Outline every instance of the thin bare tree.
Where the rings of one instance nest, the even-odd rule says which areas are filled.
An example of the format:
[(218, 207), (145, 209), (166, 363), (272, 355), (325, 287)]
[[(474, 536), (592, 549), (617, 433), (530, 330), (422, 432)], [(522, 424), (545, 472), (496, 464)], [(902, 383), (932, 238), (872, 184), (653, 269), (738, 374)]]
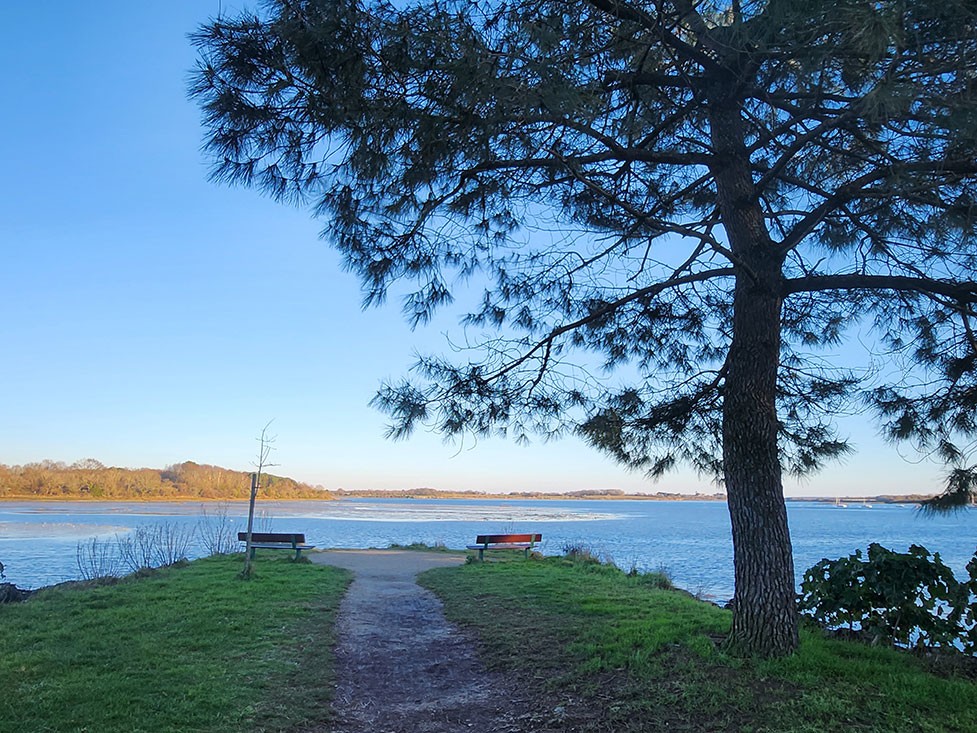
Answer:
[(277, 465), (268, 461), (273, 448), (273, 444), (278, 437), (267, 434), (272, 421), (269, 421), (262, 430), (260, 435), (257, 439), (259, 443), (259, 449), (257, 461), (252, 464), (257, 470), (250, 474), (251, 480), (248, 521), (246, 534), (245, 565), (241, 576), (247, 578), (251, 576), (252, 570), (252, 538), (256, 497), (261, 484), (261, 477), (264, 469)]

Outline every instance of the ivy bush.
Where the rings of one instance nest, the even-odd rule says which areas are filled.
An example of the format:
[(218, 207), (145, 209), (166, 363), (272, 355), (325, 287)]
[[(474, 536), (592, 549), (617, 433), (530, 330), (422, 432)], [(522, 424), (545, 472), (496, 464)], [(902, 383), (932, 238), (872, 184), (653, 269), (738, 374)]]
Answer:
[(967, 564), (968, 579), (960, 582), (942, 561), (938, 553), (932, 554), (922, 546), (912, 545), (907, 553), (899, 553), (875, 543), (869, 545), (866, 558), (859, 549), (852, 555), (832, 560), (824, 559), (806, 571), (801, 586), (799, 609), (823, 627), (836, 630), (846, 628), (874, 643), (886, 643), (906, 647), (927, 647), (962, 648), (968, 655), (977, 653), (977, 555)]
[(964, 628), (961, 638), (965, 651), (973, 655), (977, 655), (977, 552), (974, 557), (969, 561), (966, 567), (970, 581), (967, 584), (969, 595), (963, 621)]

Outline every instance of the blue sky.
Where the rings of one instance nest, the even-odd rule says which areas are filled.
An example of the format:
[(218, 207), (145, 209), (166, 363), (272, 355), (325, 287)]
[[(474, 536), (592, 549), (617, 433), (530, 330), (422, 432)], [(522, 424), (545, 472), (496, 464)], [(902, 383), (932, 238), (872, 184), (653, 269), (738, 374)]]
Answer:
[[(397, 444), (383, 439), (385, 418), (367, 405), (382, 379), (404, 375), (415, 352), (445, 350), (444, 334), (437, 328), (411, 332), (395, 307), (361, 311), (359, 285), (319, 235), (321, 227), (307, 212), (279, 205), (252, 191), (208, 183), (198, 110), (186, 97), (186, 82), (195, 57), (186, 35), (220, 9), (217, 0), (175, 0), (165, 3), (57, 0), (50, 3), (8, 3), (0, 31), (3, 113), (0, 117), (0, 237), (3, 310), (0, 316), (0, 462), (9, 464), (94, 457), (109, 465), (158, 467), (185, 459), (249, 470), (262, 426), (272, 418), (277, 472), (331, 488), (437, 488), (514, 491), (619, 488), (634, 491), (713, 492), (711, 483), (687, 471), (654, 483), (617, 466), (574, 439), (525, 447), (495, 439), (450, 446), (428, 433)], [(874, 494), (939, 490), (940, 468), (928, 463), (905, 463), (859, 418), (850, 418), (842, 425), (860, 454), (802, 483), (788, 482), (788, 494)]]

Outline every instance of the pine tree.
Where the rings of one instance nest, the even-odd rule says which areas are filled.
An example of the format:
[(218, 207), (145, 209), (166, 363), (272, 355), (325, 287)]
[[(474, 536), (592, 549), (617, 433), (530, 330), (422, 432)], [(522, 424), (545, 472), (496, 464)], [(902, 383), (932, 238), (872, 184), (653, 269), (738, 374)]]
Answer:
[[(392, 416), (395, 437), (425, 422), (448, 434), (502, 432), (517, 437), (575, 431), (625, 464), (659, 475), (681, 462), (724, 482), (732, 521), (736, 590), (731, 647), (765, 655), (788, 654), (797, 644), (793, 562), (782, 487), (782, 472), (808, 473), (850, 449), (834, 428), (832, 416), (855, 405), (871, 405), (889, 435), (937, 453), (967, 475), (965, 442), (975, 434), (977, 340), (973, 332), (977, 158), (977, 4), (971, 0), (683, 0), (479, 1), (273, 0), (259, 14), (217, 19), (193, 35), (201, 56), (190, 91), (203, 107), (215, 179), (259, 188), (283, 200), (309, 202), (325, 222), (325, 233), (363, 280), (367, 304), (383, 302), (391, 284), (411, 284), (403, 308), (412, 325), (424, 324), (462, 288), (484, 291), (464, 320), (473, 349), (459, 358), (423, 357), (417, 380), (385, 385), (374, 401)], [(860, 331), (872, 330), (883, 369), (833, 363), (828, 352)]]

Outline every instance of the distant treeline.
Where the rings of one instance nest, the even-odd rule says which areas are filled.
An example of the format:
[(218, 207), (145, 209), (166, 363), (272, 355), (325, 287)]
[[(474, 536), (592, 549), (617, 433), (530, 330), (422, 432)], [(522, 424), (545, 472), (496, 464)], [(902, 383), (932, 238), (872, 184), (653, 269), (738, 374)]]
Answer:
[[(250, 473), (186, 461), (163, 469), (107, 467), (95, 459), (86, 459), (69, 465), (49, 460), (17, 466), (0, 465), (0, 498), (113, 499), (118, 500), (195, 499), (249, 499)], [(332, 495), (326, 490), (287, 478), (264, 474), (262, 478), (261, 497), (268, 499), (332, 499)]]

